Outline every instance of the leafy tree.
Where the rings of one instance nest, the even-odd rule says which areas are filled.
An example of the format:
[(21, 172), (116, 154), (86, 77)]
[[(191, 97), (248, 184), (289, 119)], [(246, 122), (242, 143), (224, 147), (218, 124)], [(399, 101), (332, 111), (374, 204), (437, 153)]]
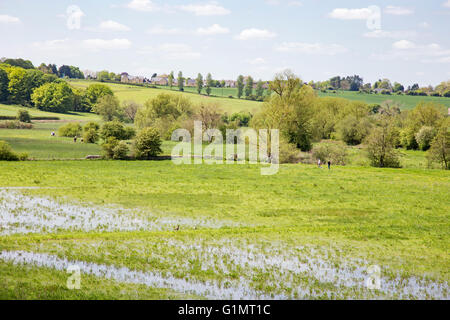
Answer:
[(7, 59), (3, 62), (12, 66), (19, 67), (20, 67), (24, 69), (34, 69), (34, 67), (31, 61), (30, 60), (26, 60), (19, 58), (17, 59)]
[(59, 76), (63, 78), (64, 77), (72, 78), (72, 75), (70, 66), (66, 65), (62, 65), (58, 70), (58, 72)]
[[(84, 75), (83, 72), (81, 72), (79, 68), (74, 66), (69, 66), (70, 70), (70, 78), (80, 79), (84, 79)], [(113, 76), (109, 78), (113, 80), (114, 80), (115, 76), (113, 72), (112, 75)]]
[(396, 150), (392, 132), (392, 125), (387, 119), (383, 119), (380, 126), (374, 128), (368, 137), (366, 142), (367, 144), (367, 148), (368, 156), (372, 166), (377, 167), (386, 167), (399, 168), (400, 164), (399, 155)]
[(431, 143), (436, 135), (436, 131), (434, 127), (424, 126), (416, 133), (415, 138), (420, 149), (424, 151), (428, 150), (430, 147)]
[(269, 89), (274, 92), (282, 99), (287, 98), (285, 99), (290, 99), (291, 94), (299, 92), (297, 91), (302, 85), (302, 81), (290, 70), (286, 70), (282, 72), (277, 74), (276, 74), (273, 80), (269, 84)]
[(208, 96), (209, 96), (211, 92), (211, 88), (213, 85), (212, 75), (209, 72), (206, 79), (206, 92)]
[(119, 142), (119, 140), (112, 136), (107, 138), (106, 139), (102, 144), (103, 156), (107, 159), (112, 159), (114, 156), (114, 149), (118, 146)]
[(80, 136), (82, 133), (82, 128), (80, 124), (78, 123), (69, 123), (65, 125), (60, 127), (58, 130), (58, 135), (62, 137), (73, 137)]
[(161, 143), (160, 135), (155, 128), (147, 127), (149, 128), (145, 128), (139, 132), (135, 140), (134, 145), (135, 151), (137, 158), (142, 159), (149, 159), (156, 156), (162, 152), (161, 147), (162, 141)]
[(362, 118), (358, 119), (355, 115), (349, 114), (337, 124), (337, 131), (340, 138), (345, 142), (350, 145), (357, 145), (361, 143), (365, 137), (369, 134), (371, 125), (367, 117)]
[(123, 160), (127, 159), (128, 151), (129, 153), (129, 148), (126, 142), (124, 141), (119, 141), (117, 145), (113, 148), (113, 159), (116, 160)]
[(184, 80), (183, 75), (181, 70), (178, 74), (178, 79), (177, 77), (179, 91), (184, 91)]
[(248, 76), (245, 88), (245, 95), (247, 98), (251, 96), (253, 92), (253, 87), (254, 81), (252, 77), (250, 76)]
[(220, 87), (223, 88), (225, 87), (225, 80), (221, 80), (223, 81), (220, 81)]
[(97, 130), (90, 128), (92, 129), (85, 130), (83, 136), (84, 143), (96, 143), (99, 139), (99, 135)]
[(101, 84), (92, 84), (87, 88), (86, 93), (86, 97), (90, 103), (91, 105), (95, 105), (100, 98), (107, 95), (114, 95), (112, 90), (108, 86)]
[(73, 109), (74, 101), (74, 95), (72, 90), (69, 85), (65, 81), (60, 83), (49, 83), (45, 84), (40, 87), (35, 89), (32, 95), (32, 100), (36, 108), (44, 111), (64, 113)]
[(394, 83), (393, 91), (396, 92), (403, 92), (404, 90), (404, 86), (397, 82)]
[(123, 125), (124, 124), (116, 120), (114, 121), (104, 123), (100, 131), (100, 136), (105, 142), (109, 137), (113, 137), (119, 140), (127, 140), (131, 139), (134, 135), (134, 131), (132, 128), (128, 128)]
[(19, 159), (18, 155), (14, 152), (9, 144), (5, 141), (0, 140), (0, 161), (18, 161)]
[(123, 115), (119, 100), (115, 96), (111, 95), (106, 95), (101, 97), (93, 107), (92, 111), (98, 114), (102, 117), (104, 121), (111, 121), (115, 119), (119, 120), (123, 118)]
[(170, 88), (171, 89), (172, 89), (174, 78), (174, 73), (172, 70), (168, 77), (168, 84)]
[(28, 111), (23, 109), (20, 109), (18, 112), (17, 118), (20, 122), (24, 122), (29, 123), (31, 122), (31, 117)]
[(74, 100), (73, 111), (84, 112), (90, 112), (92, 108), (92, 105), (91, 105), (89, 100), (86, 95), (86, 90), (82, 89), (74, 88), (72, 89), (74, 96)]
[(237, 91), (238, 89), (237, 95), (239, 99), (242, 97), (244, 88), (244, 77), (241, 75), (240, 74), (237, 80)]
[(7, 101), (9, 93), (8, 88), (9, 81), (7, 72), (4, 69), (0, 68), (0, 102), (3, 102)]
[(198, 94), (201, 94), (203, 87), (203, 76), (199, 73), (196, 79), (196, 86)]
[(10, 102), (17, 104), (25, 105), (26, 104), (29, 91), (27, 86), (26, 71), (25, 69), (18, 67), (12, 67), (7, 69), (9, 81), (8, 87), (9, 95)]
[(97, 80), (102, 82), (105, 81), (110, 80), (110, 73), (106, 70), (104, 70), (97, 73)]
[(260, 79), (257, 84), (256, 91), (256, 96), (257, 100), (262, 100), (264, 92), (263, 83)]
[(427, 153), (427, 157), (430, 163), (435, 162), (441, 164), (444, 169), (449, 170), (450, 168), (450, 118), (448, 118), (443, 120), (440, 126), (436, 136), (433, 140), (430, 148)]

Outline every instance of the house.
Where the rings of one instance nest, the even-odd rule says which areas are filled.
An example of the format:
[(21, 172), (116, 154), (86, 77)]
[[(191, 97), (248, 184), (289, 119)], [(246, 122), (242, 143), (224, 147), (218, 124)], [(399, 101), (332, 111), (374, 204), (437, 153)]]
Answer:
[(235, 88), (236, 86), (236, 81), (232, 80), (225, 80), (225, 87), (231, 88)]
[(187, 79), (185, 85), (188, 87), (195, 87), (196, 85), (196, 80), (194, 79)]
[(159, 75), (161, 76), (156, 76), (151, 78), (150, 81), (150, 83), (156, 85), (160, 85), (167, 86), (169, 82), (168, 81), (168, 76), (166, 75)]

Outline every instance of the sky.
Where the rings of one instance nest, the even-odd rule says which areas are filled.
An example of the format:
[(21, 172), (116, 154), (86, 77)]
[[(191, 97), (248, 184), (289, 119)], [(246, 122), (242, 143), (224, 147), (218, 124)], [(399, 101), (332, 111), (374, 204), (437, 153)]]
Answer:
[(221, 0), (214, 1), (136, 0), (52, 0), (0, 0), (0, 57), (31, 59), (35, 66), (42, 62), (73, 65), (94, 71), (107, 70), (118, 73), (127, 72), (132, 75), (149, 77), (154, 73), (183, 72), (185, 77), (195, 78), (199, 72), (205, 76), (209, 71), (215, 79), (236, 79), (239, 74), (250, 75), (257, 79), (270, 80), (278, 72), (289, 68), (305, 81), (321, 81), (337, 75), (343, 76), (357, 74), (363, 77), (365, 82), (373, 83), (382, 77), (405, 84), (435, 85), (450, 78), (450, 0), (389, 0), (385, 1), (327, 0)]

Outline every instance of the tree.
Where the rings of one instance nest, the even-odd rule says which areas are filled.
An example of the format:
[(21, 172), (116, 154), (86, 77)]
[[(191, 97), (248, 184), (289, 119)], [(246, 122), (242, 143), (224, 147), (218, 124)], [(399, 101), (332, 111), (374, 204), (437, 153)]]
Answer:
[(302, 85), (302, 81), (290, 70), (286, 70), (282, 72), (277, 74), (276, 74), (273, 80), (269, 84), (269, 89), (275, 92), (281, 99), (288, 98), (294, 93), (298, 92), (298, 90)]
[(199, 73), (196, 79), (196, 86), (198, 94), (201, 94), (203, 87), (203, 76)]
[(20, 104), (25, 105), (27, 101), (27, 96), (28, 92), (27, 87), (26, 74), (27, 74), (25, 69), (18, 67), (11, 67), (7, 69), (9, 82), (8, 85), (9, 97), (9, 101), (16, 104)]
[(133, 101), (129, 100), (122, 102), (122, 106), (123, 112), (127, 120), (131, 121), (129, 122), (134, 122), (135, 117), (137, 112), (141, 107), (141, 105)]
[(211, 92), (211, 88), (213, 85), (212, 75), (209, 72), (206, 79), (206, 92), (208, 96), (209, 96)]
[(8, 87), (9, 81), (7, 72), (4, 69), (0, 68), (0, 102), (4, 102), (7, 101), (9, 93), (8, 91)]
[(116, 120), (113, 121), (104, 123), (100, 131), (100, 136), (105, 142), (108, 138), (112, 137), (116, 138), (118, 140), (127, 140), (132, 139), (135, 133), (133, 129), (128, 127), (126, 127), (120, 122)]
[(238, 89), (237, 95), (239, 99), (242, 97), (244, 88), (244, 76), (240, 75), (239, 74), (237, 81), (237, 91)]
[(12, 66), (24, 68), (22, 69), (34, 69), (34, 67), (31, 61), (29, 60), (25, 60), (20, 58), (18, 59), (7, 59), (4, 61), (3, 62)]
[(23, 109), (20, 109), (18, 112), (17, 118), (20, 122), (24, 122), (29, 123), (31, 122), (31, 117), (28, 111)]
[(184, 91), (184, 80), (183, 76), (182, 71), (179, 71), (177, 81), (178, 81), (178, 85), (179, 91)]
[(341, 88), (341, 83), (340, 85), (341, 80), (340, 76), (338, 76), (331, 78), (329, 81), (330, 85), (333, 89), (337, 90)]
[(404, 86), (397, 82), (394, 83), (393, 91), (396, 92), (403, 92), (404, 90)]
[(248, 75), (247, 80), (245, 87), (245, 95), (248, 99), (253, 93), (253, 87), (254, 81), (252, 77)]
[(431, 144), (431, 143), (436, 135), (436, 131), (434, 127), (424, 126), (415, 134), (415, 138), (420, 149), (424, 151), (428, 150), (430, 148)]
[(110, 80), (110, 73), (106, 70), (102, 70), (104, 71), (97, 72), (97, 80), (103, 82), (109, 80)]
[(0, 140), (0, 161), (18, 161), (19, 159), (18, 155), (14, 152), (9, 144), (5, 141)]
[(98, 114), (102, 117), (104, 121), (111, 121), (115, 119), (119, 120), (123, 118), (123, 115), (119, 100), (115, 96), (111, 95), (105, 95), (99, 99), (92, 109), (94, 113)]
[(450, 168), (450, 118), (448, 118), (443, 120), (440, 126), (436, 136), (433, 140), (430, 148), (427, 153), (428, 162), (432, 163), (433, 162), (440, 163), (444, 169), (449, 170)]
[(61, 78), (65, 77), (72, 78), (72, 75), (70, 66), (66, 65), (62, 65), (59, 69), (58, 71), (59, 75)]
[(49, 83), (45, 84), (40, 87), (35, 89), (33, 93), (31, 98), (36, 108), (44, 111), (64, 113), (73, 109), (74, 101), (74, 95), (69, 85), (65, 82), (61, 82), (59, 83)]
[(386, 167), (399, 168), (400, 166), (399, 156), (395, 148), (395, 144), (393, 132), (393, 126), (391, 122), (387, 116), (383, 116), (383, 118), (380, 122), (380, 126), (374, 128), (368, 137), (366, 142), (367, 144), (367, 150), (368, 156), (372, 166), (381, 168)]
[(91, 105), (95, 105), (100, 98), (107, 95), (114, 95), (113, 91), (108, 86), (101, 84), (92, 84), (87, 88), (86, 93), (86, 98), (87, 98)]
[(161, 146), (162, 143), (158, 132), (155, 128), (148, 127), (140, 131), (137, 136), (134, 143), (134, 147), (137, 158), (149, 160), (152, 157), (154, 157), (161, 153), (162, 153)]
[(171, 89), (172, 89), (174, 77), (174, 73), (172, 70), (168, 77), (168, 84), (170, 88)]
[(256, 96), (257, 100), (262, 100), (264, 92), (263, 83), (260, 79), (257, 84), (256, 91)]

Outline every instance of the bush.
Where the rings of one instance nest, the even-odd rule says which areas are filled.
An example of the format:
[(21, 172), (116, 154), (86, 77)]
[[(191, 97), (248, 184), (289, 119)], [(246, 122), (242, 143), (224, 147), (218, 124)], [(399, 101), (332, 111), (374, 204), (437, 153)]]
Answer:
[(19, 160), (19, 156), (15, 153), (13, 151), (9, 144), (5, 141), (1, 141), (0, 139), (0, 160), (3, 161), (17, 161)]
[(119, 142), (115, 137), (108, 137), (102, 145), (103, 154), (105, 158), (110, 159), (112, 159), (114, 156), (114, 149), (118, 146)]
[(73, 110), (74, 104), (74, 95), (72, 90), (69, 85), (65, 82), (61, 82), (59, 83), (47, 83), (34, 90), (31, 97), (34, 104), (38, 109), (46, 111), (63, 113), (68, 111)]
[(345, 142), (350, 145), (356, 145), (360, 144), (370, 131), (371, 125), (370, 121), (366, 118), (359, 119), (352, 115), (349, 115), (338, 123), (337, 128), (338, 134), (341, 140)]
[(0, 122), (0, 128), (9, 129), (32, 129), (33, 127), (34, 126), (30, 123), (25, 123), (17, 120), (15, 121), (4, 121)]
[(312, 154), (314, 159), (320, 159), (324, 163), (330, 161), (336, 165), (345, 165), (347, 161), (347, 152), (346, 147), (343, 143), (337, 142), (324, 142), (314, 145), (312, 150)]
[(446, 91), (443, 95), (443, 97), (450, 97), (450, 90)]
[(391, 128), (386, 126), (384, 127), (378, 127), (374, 128), (370, 134), (367, 139), (367, 149), (368, 157), (372, 166), (377, 167), (395, 168), (399, 168), (400, 164), (399, 155), (396, 149), (395, 150), (394, 142), (390, 133)]
[(93, 129), (88, 129), (90, 130), (85, 131), (83, 137), (84, 142), (87, 143), (96, 143), (99, 139), (99, 135), (97, 131)]
[(124, 141), (120, 141), (113, 149), (113, 159), (118, 160), (122, 160), (127, 159), (127, 157), (129, 149), (127, 143)]
[(31, 122), (31, 117), (28, 111), (23, 109), (20, 109), (18, 112), (17, 118), (20, 122), (29, 123)]
[(300, 150), (296, 148), (295, 144), (288, 143), (282, 139), (280, 140), (279, 159), (280, 164), (287, 163), (298, 163), (300, 160)]
[(149, 159), (156, 156), (162, 152), (161, 148), (161, 144), (160, 134), (153, 128), (149, 127), (145, 128), (139, 132), (135, 140), (134, 146), (136, 155), (137, 158), (142, 159)]
[(58, 135), (62, 137), (73, 137), (80, 136), (82, 132), (82, 128), (80, 124), (76, 123), (69, 123), (63, 126), (58, 129)]
[(436, 130), (432, 127), (426, 126), (424, 126), (416, 133), (415, 138), (417, 143), (420, 149), (424, 151), (428, 150), (430, 147), (431, 143), (436, 135)]
[(133, 138), (135, 134), (134, 128), (126, 127), (121, 122), (117, 121), (112, 121), (110, 122), (106, 122), (102, 127), (100, 131), (100, 137), (104, 140), (106, 141), (109, 137), (114, 137), (118, 140), (128, 140)]
[(86, 132), (87, 132), (92, 129), (95, 131), (98, 131), (100, 129), (100, 125), (98, 123), (94, 122), (90, 122), (88, 123), (83, 127), (83, 131)]

